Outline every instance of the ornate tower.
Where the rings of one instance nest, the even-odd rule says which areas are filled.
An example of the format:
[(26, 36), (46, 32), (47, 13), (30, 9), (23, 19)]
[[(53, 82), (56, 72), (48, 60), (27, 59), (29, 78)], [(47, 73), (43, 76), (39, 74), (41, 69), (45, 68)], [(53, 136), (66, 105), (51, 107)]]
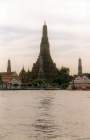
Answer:
[(42, 37), (40, 47), (40, 52), (37, 60), (36, 63), (33, 64), (32, 73), (32, 79), (38, 79), (36, 78), (51, 80), (57, 75), (57, 71), (58, 71), (55, 64), (52, 59), (50, 54), (49, 43), (48, 39), (47, 26), (45, 22), (43, 26)]
[(79, 58), (78, 63), (78, 75), (80, 75), (81, 77), (82, 73), (82, 62), (81, 58)]
[(11, 62), (12, 61), (8, 60), (7, 71), (7, 73), (11, 73)]

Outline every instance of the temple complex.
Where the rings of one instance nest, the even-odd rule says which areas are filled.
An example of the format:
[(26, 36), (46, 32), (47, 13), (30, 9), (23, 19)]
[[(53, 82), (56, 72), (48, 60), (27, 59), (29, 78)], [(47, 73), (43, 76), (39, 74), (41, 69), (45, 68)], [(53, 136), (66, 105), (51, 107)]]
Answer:
[(78, 63), (78, 75), (81, 76), (82, 74), (82, 62), (81, 58), (79, 58)]
[(12, 80), (19, 80), (19, 78), (16, 72), (12, 72), (11, 69), (11, 62), (12, 61), (8, 60), (7, 68), (7, 72), (0, 72), (0, 74), (2, 81), (4, 84), (8, 84), (12, 82)]
[(40, 52), (37, 60), (36, 63), (33, 64), (32, 73), (32, 77), (33, 81), (35, 79), (45, 79), (50, 81), (54, 78), (56, 77), (58, 71), (56, 67), (56, 65), (53, 61), (50, 54), (49, 42), (48, 37), (47, 26), (45, 22), (43, 26), (42, 37), (40, 47)]
[(75, 88), (73, 89), (82, 90), (90, 90), (90, 79), (84, 74), (83, 74), (82, 70), (83, 72), (82, 67), (82, 61), (80, 57), (78, 60), (78, 73), (74, 78), (72, 82), (71, 81), (69, 87), (71, 87), (71, 90), (73, 86)]

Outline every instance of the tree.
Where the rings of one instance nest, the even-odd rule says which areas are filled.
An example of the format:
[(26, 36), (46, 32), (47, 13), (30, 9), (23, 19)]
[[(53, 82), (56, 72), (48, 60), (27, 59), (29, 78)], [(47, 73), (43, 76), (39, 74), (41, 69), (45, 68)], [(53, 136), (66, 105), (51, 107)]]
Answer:
[(3, 85), (2, 76), (0, 74), (0, 86), (2, 89)]
[(62, 89), (64, 89), (68, 87), (69, 83), (70, 82), (72, 78), (69, 74), (70, 72), (69, 68), (62, 67), (60, 71), (59, 69), (58, 75), (53, 81), (53, 83), (57, 86), (58, 86)]
[(0, 74), (0, 84), (2, 84), (2, 76)]
[(27, 83), (30, 83), (31, 81), (31, 72), (28, 70), (26, 73), (26, 79)]
[(48, 85), (47, 81), (43, 79), (37, 79), (32, 82), (32, 86), (40, 88), (46, 88)]
[(26, 71), (24, 69), (24, 67), (23, 67), (19, 75), (20, 79), (22, 83), (26, 83), (26, 77), (27, 79), (26, 75)]
[(87, 76), (90, 80), (90, 73), (84, 73), (83, 75)]

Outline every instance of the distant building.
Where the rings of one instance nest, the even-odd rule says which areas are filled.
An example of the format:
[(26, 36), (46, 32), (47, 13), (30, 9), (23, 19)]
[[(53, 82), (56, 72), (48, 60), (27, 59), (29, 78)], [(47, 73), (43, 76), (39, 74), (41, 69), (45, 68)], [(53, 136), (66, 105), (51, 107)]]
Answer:
[(77, 76), (74, 81), (74, 87), (77, 89), (81, 89), (85, 90), (86, 89), (90, 89), (90, 80), (87, 76), (83, 75), (84, 76)]
[(79, 58), (78, 63), (78, 75), (81, 76), (82, 74), (82, 62), (81, 58)]
[(79, 57), (78, 66), (78, 75), (74, 77), (73, 81), (71, 83), (70, 81), (70, 86), (69, 87), (71, 88), (78, 89), (81, 90), (79, 89), (83, 90), (87, 90), (90, 89), (90, 80), (87, 76), (82, 73), (82, 62), (80, 58)]
[(37, 79), (45, 79), (50, 81), (51, 80), (56, 77), (57, 73), (58, 69), (57, 71), (56, 65), (53, 61), (50, 54), (49, 42), (48, 37), (48, 35), (47, 26), (45, 22), (43, 26), (42, 37), (40, 47), (40, 51), (39, 56), (36, 62), (36, 63), (33, 64), (32, 73), (31, 71), (32, 75), (32, 80)]
[(8, 60), (7, 71), (7, 73), (11, 73), (11, 62), (12, 61)]
[(18, 84), (18, 81), (20, 81), (18, 76), (16, 72), (12, 72), (11, 69), (11, 62), (12, 61), (8, 60), (7, 68), (7, 72), (0, 72), (0, 74), (3, 85), (7, 86), (13, 83), (11, 82), (14, 80), (16, 80)]

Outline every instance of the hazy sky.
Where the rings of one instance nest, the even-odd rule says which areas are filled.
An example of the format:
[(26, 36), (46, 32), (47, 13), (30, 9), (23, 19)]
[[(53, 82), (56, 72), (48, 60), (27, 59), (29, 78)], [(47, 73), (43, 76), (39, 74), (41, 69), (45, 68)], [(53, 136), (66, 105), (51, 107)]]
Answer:
[(76, 73), (77, 71), (77, 62), (79, 57), (81, 57), (83, 61), (83, 71), (86, 72), (90, 72), (90, 17), (90, 0), (0, 0), (0, 71), (6, 71), (7, 60), (9, 57), (12, 61), (12, 69), (18, 71), (20, 71), (24, 65), (27, 71), (28, 67), (31, 70), (33, 64), (36, 60), (38, 56), (42, 32), (42, 26), (45, 20), (47, 24), (48, 28), (48, 34), (50, 42), (50, 48), (52, 57), (58, 68), (60, 68), (63, 66), (70, 67), (71, 73)]

